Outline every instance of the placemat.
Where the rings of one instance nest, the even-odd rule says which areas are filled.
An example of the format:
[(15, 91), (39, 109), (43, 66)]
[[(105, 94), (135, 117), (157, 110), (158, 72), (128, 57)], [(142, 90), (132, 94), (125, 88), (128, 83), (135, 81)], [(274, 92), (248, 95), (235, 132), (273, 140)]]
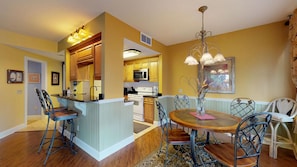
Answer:
[(190, 114), (197, 118), (201, 120), (211, 120), (216, 119), (214, 116), (207, 114), (200, 115), (199, 113), (195, 112), (190, 112)]

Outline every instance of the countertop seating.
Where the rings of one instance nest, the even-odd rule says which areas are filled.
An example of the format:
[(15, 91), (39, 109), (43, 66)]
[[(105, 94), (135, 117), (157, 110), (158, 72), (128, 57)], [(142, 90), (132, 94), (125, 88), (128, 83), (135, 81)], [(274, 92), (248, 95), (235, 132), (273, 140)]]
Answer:
[[(48, 122), (51, 120), (55, 122), (54, 132), (53, 132), (52, 136), (49, 141), (45, 142), (47, 133), (47, 130), (48, 126), (47, 126), (42, 139), (40, 145), (38, 152), (40, 152), (42, 148), (46, 143), (50, 142), (50, 144), (46, 152), (46, 158), (44, 161), (44, 165), (46, 165), (46, 163), (50, 155), (61, 149), (66, 147), (70, 147), (71, 152), (74, 154), (76, 153), (74, 149), (73, 138), (75, 137), (74, 126), (74, 119), (78, 117), (78, 113), (75, 111), (64, 109), (55, 110), (51, 99), (48, 93), (44, 90), (42, 90), (42, 92), (38, 89), (36, 89), (36, 92), (39, 98), (42, 108), (43, 106), (44, 113), (45, 111), (47, 116), (48, 114)], [(71, 124), (70, 141), (70, 142), (66, 141), (66, 137), (64, 135), (64, 131), (66, 122), (66, 120), (68, 124)], [(57, 124), (58, 121), (63, 121), (62, 127), (62, 131), (61, 136), (56, 136)], [(62, 145), (58, 147), (54, 147), (54, 142), (56, 138), (57, 138), (61, 139), (63, 144)]]
[[(287, 98), (283, 97), (284, 98), (278, 98), (271, 101), (265, 111), (270, 112), (271, 112), (272, 116), (272, 120), (270, 124), (271, 132), (271, 134), (266, 135), (270, 138), (269, 145), (270, 143), (269, 152), (269, 156), (275, 158), (273, 159), (277, 159), (277, 150), (278, 146), (287, 146), (283, 148), (288, 148), (292, 149), (294, 153), (295, 159), (297, 159), (297, 149), (295, 144), (293, 140), (292, 139), (291, 133), (288, 128), (287, 125), (289, 123), (293, 123), (295, 118), (297, 114), (297, 102), (291, 98)], [(283, 125), (282, 126), (286, 133), (286, 136), (282, 135), (278, 131), (280, 125)]]
[[(165, 109), (163, 108), (162, 104), (158, 101), (156, 101), (157, 109), (158, 107), (159, 120), (161, 124), (162, 133), (161, 134), (161, 141), (160, 145), (159, 154), (160, 154), (162, 147), (164, 141), (166, 145), (166, 157), (164, 162), (164, 166), (165, 166), (169, 163), (172, 158), (184, 158), (182, 157), (177, 155), (178, 152), (182, 152), (183, 150), (183, 146), (186, 145), (190, 145), (190, 135), (183, 130), (181, 129), (174, 128), (174, 129), (169, 125), (167, 113)], [(169, 145), (172, 145), (175, 149), (175, 153), (169, 155), (168, 150)]]
[[(40, 142), (40, 147), (39, 145), (38, 153), (40, 152), (44, 144), (48, 143), (50, 141), (44, 141), (51, 138), (46, 138), (48, 130), (48, 128), (50, 121), (50, 114), (49, 109), (50, 105), (49, 101), (47, 101), (45, 100), (41, 90), (40, 90), (36, 88), (35, 91), (40, 102), (44, 115), (46, 115), (48, 119), (47, 118), (47, 123), (46, 128), (44, 132), (43, 136)], [(68, 108), (62, 106), (60, 107), (54, 107), (55, 112), (59, 112), (64, 110)]]
[[(233, 99), (231, 103), (230, 104), (230, 114), (238, 117), (243, 118), (249, 115), (254, 114), (255, 110), (255, 101), (249, 98), (243, 97), (239, 97), (241, 98), (237, 98)], [(234, 135), (235, 134), (231, 133), (231, 143), (233, 143), (233, 139)]]
[(246, 117), (241, 121), (237, 127), (234, 140), (234, 143), (211, 144), (205, 145), (204, 150), (210, 154), (210, 155), (221, 163), (227, 166), (242, 166), (246, 167), (259, 166), (259, 159), (264, 138), (264, 136), (271, 120), (272, 115), (266, 112), (262, 112), (260, 113), (256, 113)]

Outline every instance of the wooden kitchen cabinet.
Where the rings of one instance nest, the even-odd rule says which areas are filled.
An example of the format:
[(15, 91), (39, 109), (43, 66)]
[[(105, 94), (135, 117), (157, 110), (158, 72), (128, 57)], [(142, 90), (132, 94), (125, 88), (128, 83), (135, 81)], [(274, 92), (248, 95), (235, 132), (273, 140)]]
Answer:
[(98, 43), (94, 44), (94, 79), (97, 80), (101, 80), (101, 43)]
[(151, 58), (149, 64), (149, 81), (152, 82), (158, 82), (158, 58)]
[(133, 66), (134, 70), (136, 70), (142, 69), (149, 68), (149, 66), (148, 59), (142, 59), (134, 61), (134, 68)]
[(77, 79), (78, 68), (77, 65), (77, 55), (74, 51), (73, 53), (70, 53), (70, 81), (76, 81)]
[(153, 58), (148, 58), (136, 60), (126, 61), (124, 63), (124, 82), (133, 82), (133, 70), (145, 69), (149, 69), (149, 81), (152, 82), (158, 82), (158, 57), (151, 57)]
[(86, 65), (92, 64), (93, 62), (92, 47), (90, 46), (86, 46), (88, 47), (85, 47), (76, 51), (70, 53), (70, 81), (82, 81), (89, 80), (89, 72), (90, 74), (89, 67)]
[(132, 82), (134, 81), (133, 77), (134, 63), (132, 62), (126, 62), (124, 68), (124, 81), (127, 82)]
[(154, 98), (150, 97), (144, 97), (144, 121), (149, 123), (153, 123), (154, 121)]
[[(93, 79), (93, 78), (97, 80), (101, 80), (101, 33), (99, 33), (80, 43), (69, 48), (68, 49), (70, 53), (70, 81), (80, 81)], [(92, 64), (94, 64), (94, 69), (88, 66)], [(90, 77), (90, 74), (94, 74), (94, 77)], [(94, 70), (95, 71), (90, 71), (90, 70)]]
[(76, 51), (75, 51), (77, 55), (77, 63), (78, 67), (85, 66), (91, 64), (93, 64), (94, 58), (93, 53), (93, 49), (92, 45), (88, 45), (90, 46), (87, 46), (83, 48)]

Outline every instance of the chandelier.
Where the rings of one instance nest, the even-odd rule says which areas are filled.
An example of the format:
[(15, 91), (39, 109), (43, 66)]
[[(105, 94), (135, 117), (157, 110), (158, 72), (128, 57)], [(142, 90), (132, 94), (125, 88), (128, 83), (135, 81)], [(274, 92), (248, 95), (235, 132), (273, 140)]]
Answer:
[[(204, 13), (207, 9), (209, 7), (205, 6), (202, 6), (197, 10), (202, 13), (202, 28), (199, 33), (198, 31), (196, 34), (196, 38), (200, 39), (200, 43), (193, 46), (189, 51), (189, 53), (187, 57), (184, 62), (185, 63), (189, 65), (197, 65), (200, 63), (202, 66), (207, 65), (215, 64), (216, 63), (225, 61), (225, 59), (223, 55), (219, 52), (219, 49), (218, 49), (213, 46), (212, 46), (206, 42), (206, 38), (208, 35), (211, 36), (211, 31), (206, 31), (204, 28)], [(216, 50), (217, 52), (216, 56), (213, 59), (213, 57), (209, 52), (209, 50)], [(194, 57), (196, 57), (200, 58), (199, 63), (198, 60)]]

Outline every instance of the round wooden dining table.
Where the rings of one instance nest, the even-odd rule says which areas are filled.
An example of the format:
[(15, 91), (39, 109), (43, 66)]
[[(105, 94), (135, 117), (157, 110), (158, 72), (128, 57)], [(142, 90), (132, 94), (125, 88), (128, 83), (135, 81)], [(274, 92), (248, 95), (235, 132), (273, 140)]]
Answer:
[(194, 166), (199, 166), (202, 164), (198, 164), (196, 159), (195, 146), (195, 139), (197, 135), (197, 131), (200, 130), (207, 130), (207, 136), (206, 143), (208, 143), (209, 137), (209, 132), (230, 133), (235, 133), (236, 129), (238, 125), (241, 120), (241, 118), (226, 113), (210, 110), (206, 110), (205, 114), (204, 115), (200, 115), (196, 110), (197, 109), (183, 109), (181, 110), (175, 110), (170, 112), (169, 114), (169, 118), (174, 122), (182, 126), (192, 129), (190, 138), (191, 140), (191, 156), (193, 160), (194, 164)]

